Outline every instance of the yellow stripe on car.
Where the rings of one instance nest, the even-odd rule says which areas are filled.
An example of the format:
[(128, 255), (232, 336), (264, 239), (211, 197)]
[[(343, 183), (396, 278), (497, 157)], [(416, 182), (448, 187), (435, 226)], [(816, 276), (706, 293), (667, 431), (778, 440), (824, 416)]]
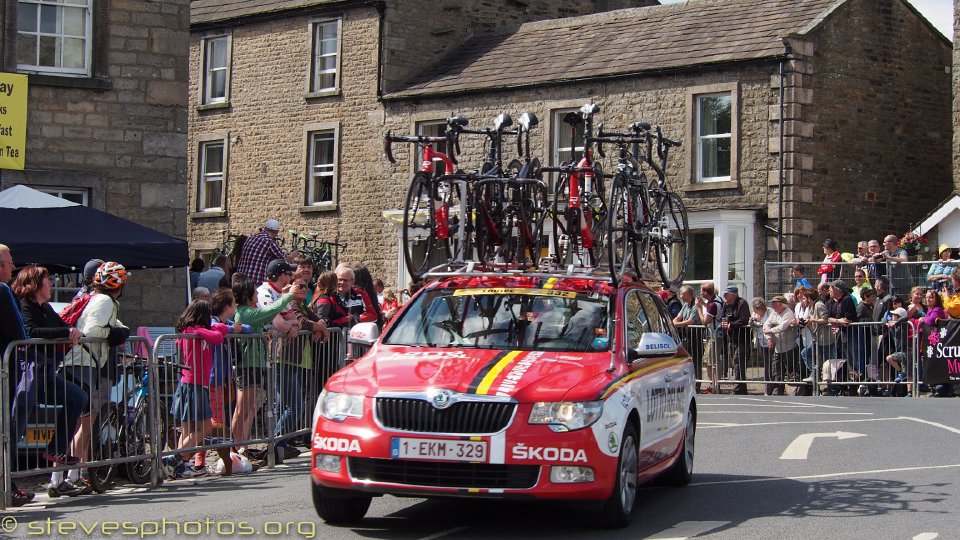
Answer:
[(503, 370), (516, 358), (525, 351), (511, 351), (500, 360), (487, 374), (478, 386), (476, 394), (483, 395), (488, 393), (493, 383)]

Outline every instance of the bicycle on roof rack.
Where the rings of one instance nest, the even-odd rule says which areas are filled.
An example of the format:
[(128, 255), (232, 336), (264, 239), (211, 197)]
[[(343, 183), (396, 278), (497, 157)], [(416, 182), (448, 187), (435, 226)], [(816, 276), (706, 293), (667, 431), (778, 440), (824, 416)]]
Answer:
[(576, 112), (569, 112), (562, 120), (570, 126), (573, 134), (572, 140), (577, 141), (577, 130), (583, 129), (583, 151), (577, 163), (566, 162), (557, 167), (543, 168), (542, 171), (560, 173), (554, 191), (552, 211), (554, 253), (558, 262), (562, 265), (600, 266), (606, 254), (605, 246), (606, 242), (607, 210), (603, 171), (600, 163), (594, 160), (591, 138), (593, 134), (593, 116), (599, 112), (599, 107), (593, 103), (584, 105)]
[[(664, 285), (677, 286), (683, 281), (686, 272), (689, 233), (686, 209), (680, 197), (667, 189), (666, 170), (669, 149), (682, 143), (663, 137), (659, 126), (653, 131), (648, 123), (637, 122), (629, 125), (626, 132), (604, 132), (601, 125), (596, 137), (591, 138), (600, 156), (604, 156), (602, 145), (607, 142), (618, 147), (618, 167), (613, 176), (608, 206), (609, 210), (607, 232), (609, 236), (608, 256), (611, 271), (619, 280), (631, 266), (640, 276), (651, 276), (655, 269)], [(656, 172), (656, 180), (650, 183), (641, 163)], [(655, 142), (658, 162), (652, 156)]]
[[(463, 224), (457, 216), (451, 215), (451, 207), (462, 206), (452, 181), (440, 179), (441, 173), (437, 169), (436, 161), (441, 162), (448, 173), (456, 170), (456, 155), (459, 151), (459, 133), (469, 123), (466, 118), (455, 116), (447, 119), (447, 132), (440, 136), (425, 136), (421, 135), (397, 136), (388, 131), (384, 139), (384, 152), (391, 163), (396, 163), (392, 150), (392, 143), (412, 143), (422, 156), (420, 169), (412, 178), (404, 204), (402, 230), (403, 255), (409, 272), (415, 280), (431, 264), (441, 258), (448, 260), (452, 257), (454, 237), (450, 230), (461, 228)], [(435, 150), (433, 144), (446, 144), (451, 150), (449, 155)], [(422, 257), (415, 254), (412, 248), (422, 242), (424, 248)]]

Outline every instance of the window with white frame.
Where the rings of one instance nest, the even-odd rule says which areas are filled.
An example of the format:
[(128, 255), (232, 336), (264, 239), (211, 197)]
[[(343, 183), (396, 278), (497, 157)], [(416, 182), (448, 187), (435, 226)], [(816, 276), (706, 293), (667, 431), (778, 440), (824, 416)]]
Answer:
[(306, 197), (306, 206), (320, 206), (335, 205), (337, 201), (337, 188), (336, 184), (338, 151), (337, 130), (332, 128), (308, 132), (308, 152), (309, 158)]
[[(442, 136), (446, 134), (447, 128), (447, 124), (445, 120), (433, 120), (429, 121), (416, 122), (416, 134), (423, 136)], [(435, 151), (449, 155), (448, 149), (446, 143), (434, 143), (432, 146)], [(445, 166), (442, 161), (437, 161), (435, 164), (436, 171), (440, 174), (445, 174)], [(422, 152), (416, 156), (418, 161), (414, 164), (418, 171), (423, 158)]]
[(688, 260), (685, 283), (697, 284), (712, 280), (720, 290), (730, 285), (737, 286), (742, 297), (751, 298), (753, 291), (754, 269), (753, 257), (756, 247), (753, 243), (756, 217), (754, 211), (732, 210), (697, 212), (689, 214)]
[(552, 111), (553, 141), (553, 163), (556, 167), (565, 162), (572, 162), (578, 159), (583, 151), (584, 125), (581, 123), (574, 129), (571, 125), (563, 121), (564, 117), (569, 113), (579, 111), (576, 109), (561, 109)]
[(217, 140), (200, 143), (200, 152), (198, 184), (198, 211), (202, 212), (223, 211), (223, 200), (225, 181), (226, 146), (224, 140)]
[(312, 72), (310, 88), (310, 92), (325, 92), (337, 90), (340, 84), (339, 75), (339, 40), (341, 24), (340, 18), (332, 20), (312, 22)]
[(730, 92), (696, 95), (695, 102), (695, 130), (697, 141), (696, 152), (696, 181), (701, 182), (731, 181), (732, 157), (732, 101)]
[(93, 0), (19, 0), (17, 8), (17, 38), (16, 53), (18, 70), (27, 72), (73, 76), (87, 76), (91, 75), (92, 27)]
[(44, 187), (36, 187), (35, 189), (44, 193), (51, 195), (85, 206), (89, 206), (89, 193), (87, 189), (79, 188)]
[(229, 35), (221, 35), (202, 38), (203, 56), (202, 81), (203, 86), (202, 90), (203, 94), (202, 104), (224, 103), (229, 101), (230, 63), (230, 54), (231, 40)]

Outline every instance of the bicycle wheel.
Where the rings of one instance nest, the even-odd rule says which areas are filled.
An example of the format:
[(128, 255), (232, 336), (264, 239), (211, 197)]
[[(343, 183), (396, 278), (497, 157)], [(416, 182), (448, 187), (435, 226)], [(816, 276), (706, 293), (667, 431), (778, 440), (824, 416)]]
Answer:
[[(149, 454), (155, 452), (163, 451), (163, 444), (153, 444), (153, 438), (149, 413), (145, 405), (141, 403), (136, 412), (132, 424), (128, 425), (125, 439), (128, 456)], [(129, 480), (138, 484), (144, 484), (149, 482), (151, 478), (153, 459), (145, 459), (145, 460), (126, 463), (126, 475)], [(159, 431), (162, 442), (166, 433), (165, 414), (156, 415), (160, 424)]]
[(482, 263), (495, 262), (505, 262), (503, 240), (505, 232), (502, 192), (503, 188), (502, 184), (492, 182), (484, 183), (475, 194), (475, 208), (473, 214), (475, 219), (474, 230), (474, 241), (477, 259)]
[(676, 194), (671, 192), (660, 198), (654, 219), (657, 234), (652, 235), (655, 248), (658, 271), (663, 281), (671, 285), (678, 285), (684, 280), (688, 258), (688, 245), (689, 230), (686, 210), (681, 198)]
[(596, 162), (593, 166), (594, 171), (592, 185), (590, 191), (585, 193), (582, 198), (582, 210), (590, 226), (593, 240), (592, 245), (588, 250), (589, 262), (591, 266), (597, 267), (602, 265), (608, 253), (607, 245), (609, 241), (606, 196), (603, 178), (603, 172), (600, 164)]
[[(558, 264), (569, 264), (570, 254), (577, 251), (579, 246), (579, 234), (571, 232), (567, 222), (570, 215), (568, 188), (569, 180), (569, 174), (560, 174), (554, 193), (554, 198), (551, 211), (553, 235), (552, 239), (555, 258)], [(571, 243), (576, 245), (571, 249)]]
[(619, 281), (634, 259), (633, 224), (631, 220), (632, 213), (630, 197), (631, 196), (626, 175), (617, 172), (613, 179), (608, 207), (609, 211), (607, 215), (607, 243), (608, 261), (611, 273)]
[[(103, 405), (97, 417), (91, 437), (92, 451), (92, 457), (93, 461), (124, 457), (125, 449), (121, 443), (122, 429), (125, 419), (119, 405), (111, 402)], [(88, 468), (90, 484), (98, 493), (102, 493), (111, 487), (119, 469), (119, 465), (112, 464)]]
[(635, 239), (633, 266), (641, 277), (647, 279), (654, 279), (658, 271), (655, 267), (657, 259), (656, 246), (654, 242), (655, 230), (655, 218), (656, 204), (653, 200), (652, 202), (647, 180), (644, 174), (640, 173), (639, 178), (635, 180), (631, 189), (632, 197), (634, 239)]
[(450, 249), (449, 238), (437, 238), (436, 234), (435, 203), (439, 203), (435, 183), (426, 173), (418, 172), (411, 181), (404, 207), (402, 234), (404, 257), (408, 272), (414, 280), (419, 280), (422, 274), (440, 258), (450, 259)]
[(515, 219), (511, 225), (511, 230), (508, 238), (511, 245), (511, 260), (518, 263), (536, 266), (539, 262), (543, 245), (542, 236), (543, 223), (547, 212), (546, 189), (545, 184), (530, 179), (521, 188), (520, 199), (514, 206), (515, 210), (514, 215)]

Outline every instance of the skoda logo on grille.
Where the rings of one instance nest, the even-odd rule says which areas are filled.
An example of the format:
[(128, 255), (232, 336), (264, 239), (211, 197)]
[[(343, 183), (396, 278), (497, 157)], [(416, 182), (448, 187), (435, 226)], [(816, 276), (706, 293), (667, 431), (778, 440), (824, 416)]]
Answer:
[(445, 389), (440, 389), (433, 397), (431, 402), (434, 407), (438, 409), (444, 409), (449, 407), (454, 401), (453, 396), (455, 392)]

